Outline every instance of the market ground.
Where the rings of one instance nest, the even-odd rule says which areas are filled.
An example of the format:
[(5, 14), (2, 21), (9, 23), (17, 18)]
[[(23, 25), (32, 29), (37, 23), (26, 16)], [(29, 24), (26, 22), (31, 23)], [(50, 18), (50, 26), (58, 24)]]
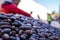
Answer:
[[(60, 23), (56, 21), (52, 21), (51, 24), (51, 26), (58, 28), (60, 28)], [(47, 23), (46, 21), (45, 23)]]

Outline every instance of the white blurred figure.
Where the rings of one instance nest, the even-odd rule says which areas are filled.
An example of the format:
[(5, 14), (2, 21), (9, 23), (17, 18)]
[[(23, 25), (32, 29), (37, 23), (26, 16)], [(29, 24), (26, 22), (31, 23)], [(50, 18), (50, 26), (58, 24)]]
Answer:
[(38, 14), (42, 20), (47, 20), (47, 13), (50, 13), (50, 11), (46, 9), (46, 8), (41, 5), (37, 3), (33, 0), (21, 0), (18, 6), (18, 8), (19, 8), (29, 13), (32, 11), (33, 12), (32, 15), (33, 18), (38, 19), (38, 15), (37, 17)]

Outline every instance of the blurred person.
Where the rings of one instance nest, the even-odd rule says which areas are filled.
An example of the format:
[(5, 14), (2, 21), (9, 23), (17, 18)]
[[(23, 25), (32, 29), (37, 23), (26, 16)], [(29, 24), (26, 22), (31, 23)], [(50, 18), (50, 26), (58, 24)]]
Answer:
[(60, 13), (59, 15), (59, 25), (60, 23)]
[(21, 1), (22, 0), (12, 0), (14, 4), (16, 4), (17, 7), (18, 5)]
[[(21, 14), (25, 16), (31, 17), (31, 15), (26, 12), (18, 8), (16, 5), (18, 5), (18, 3), (15, 5), (12, 0), (1, 0), (0, 2), (1, 2), (1, 8), (3, 9), (2, 11), (6, 13), (6, 14), (9, 14), (9, 13), (14, 13), (14, 14)], [(2, 2), (1, 1), (2, 1)]]
[(47, 16), (47, 19), (49, 26), (51, 25), (52, 17), (49, 13)]
[(32, 15), (33, 13), (31, 10), (30, 14)]

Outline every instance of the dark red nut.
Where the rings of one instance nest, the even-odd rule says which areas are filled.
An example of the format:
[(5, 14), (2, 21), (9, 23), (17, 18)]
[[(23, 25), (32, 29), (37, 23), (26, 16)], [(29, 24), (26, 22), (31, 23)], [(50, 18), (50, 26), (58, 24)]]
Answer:
[(14, 36), (16, 36), (16, 31), (11, 31), (9, 35)]
[(7, 34), (3, 34), (2, 36), (3, 40), (9, 40), (9, 35)]
[(30, 30), (26, 30), (25, 33), (29, 35), (31, 35), (33, 32)]

